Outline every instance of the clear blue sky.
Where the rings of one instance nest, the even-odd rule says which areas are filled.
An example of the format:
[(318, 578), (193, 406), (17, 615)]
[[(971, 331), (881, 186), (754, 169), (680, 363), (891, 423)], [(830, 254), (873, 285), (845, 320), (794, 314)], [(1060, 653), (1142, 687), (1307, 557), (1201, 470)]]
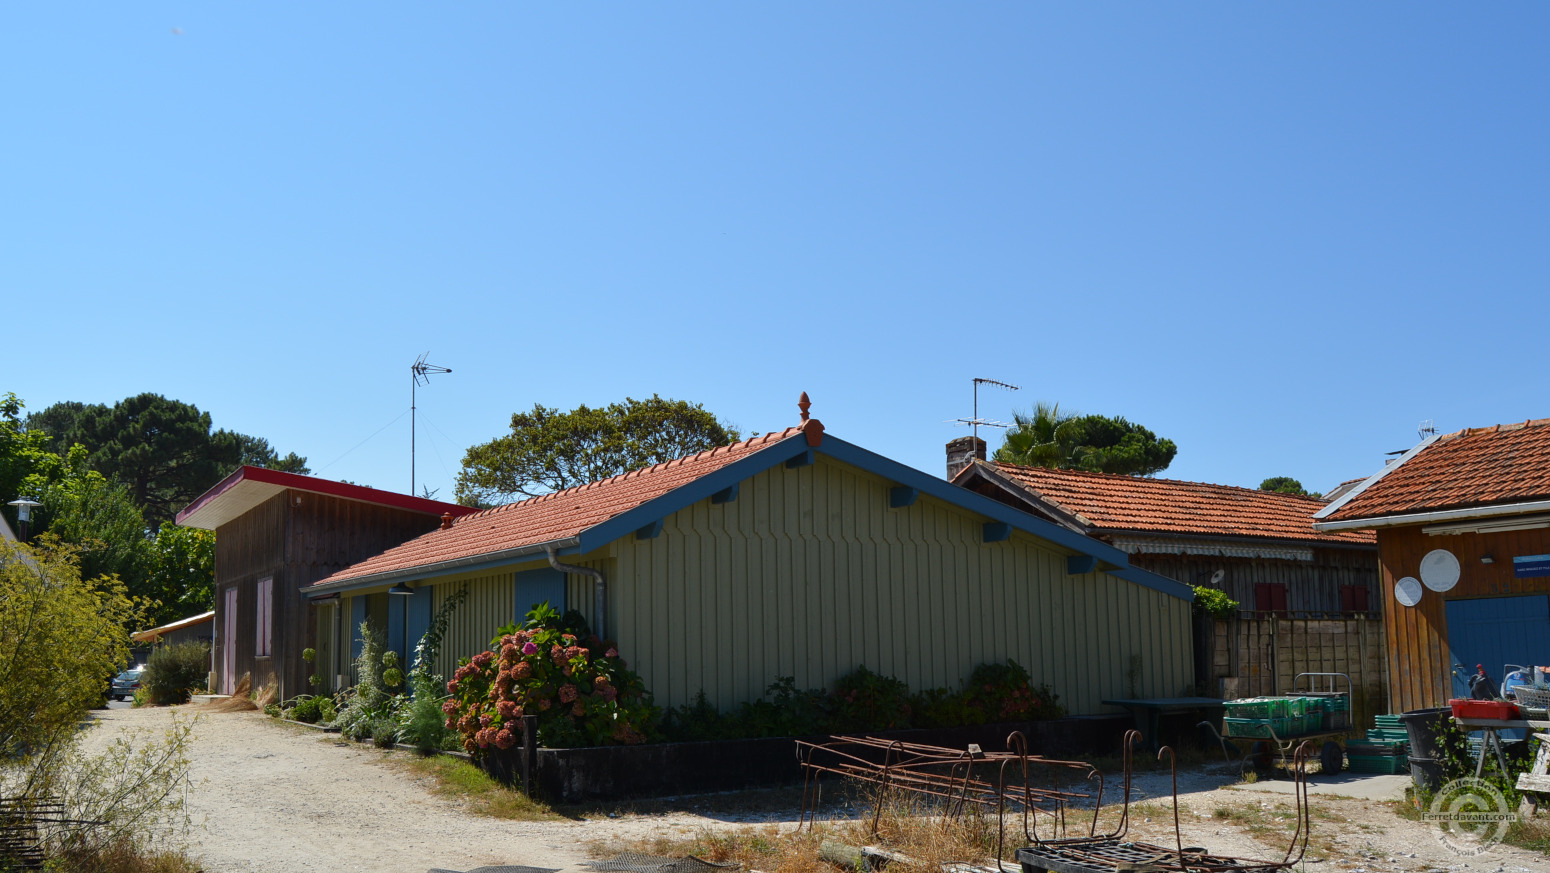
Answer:
[(216, 421), (307, 456), (321, 475), (407, 490), (408, 417), (349, 452), (409, 407), (408, 366), (421, 351), (455, 371), (420, 392), (420, 480), (448, 496), (463, 448), (503, 433), (512, 411), (658, 394), (697, 401), (749, 432), (794, 424), (801, 390), (833, 434), (936, 474), (977, 375), (1022, 384), (1020, 393), (984, 392), (981, 413), (1002, 419), (1042, 398), (1085, 412), (1126, 415), (1179, 443), (1168, 477), (1246, 485), (1288, 474), (1319, 490), (1381, 467), (1383, 452), (1410, 447), (1422, 418), (1445, 430), (1546, 416), (1550, 9), (1541, 4), (599, 4), (329, 3), (12, 5), (0, 31), (5, 136), (0, 139), (0, 319), (9, 341), (1, 384), (36, 410), (61, 399), (108, 403), (147, 390), (195, 403)]

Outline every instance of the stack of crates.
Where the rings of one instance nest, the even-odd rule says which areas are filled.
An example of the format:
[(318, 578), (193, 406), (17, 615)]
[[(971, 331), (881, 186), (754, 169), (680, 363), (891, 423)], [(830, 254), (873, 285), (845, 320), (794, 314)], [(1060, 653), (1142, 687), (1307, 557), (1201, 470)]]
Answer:
[(1298, 711), (1294, 717), (1292, 701), (1286, 698), (1272, 697), (1225, 701), (1224, 736), (1242, 738), (1270, 738), (1272, 734), (1276, 737), (1287, 737), (1300, 733), (1305, 715), (1305, 705), (1298, 707)]
[(1374, 729), (1367, 731), (1365, 740), (1350, 740), (1346, 745), (1348, 769), (1353, 772), (1400, 774), (1409, 772), (1408, 756), (1409, 752), (1408, 734), (1398, 715), (1378, 715)]
[(1350, 700), (1348, 695), (1341, 693), (1304, 693), (1301, 697), (1308, 702), (1308, 726), (1306, 732), (1333, 731), (1347, 729), (1350, 725)]

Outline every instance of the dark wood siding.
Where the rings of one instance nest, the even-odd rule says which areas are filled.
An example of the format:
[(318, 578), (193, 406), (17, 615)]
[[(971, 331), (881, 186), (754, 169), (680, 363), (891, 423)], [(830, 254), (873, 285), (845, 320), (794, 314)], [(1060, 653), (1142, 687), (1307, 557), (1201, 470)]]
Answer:
[[(1398, 712), (1441, 706), (1452, 696), (1445, 605), (1448, 600), (1550, 593), (1550, 578), (1517, 579), (1514, 574), (1512, 557), (1550, 553), (1550, 529), (1543, 529), (1480, 534), (1426, 535), (1419, 526), (1378, 531), (1384, 605), (1390, 619), (1386, 622), (1390, 665), (1391, 710)], [(1417, 577), (1421, 559), (1432, 550), (1441, 548), (1452, 552), (1461, 562), (1461, 578), (1455, 587), (1443, 596), (1427, 589), (1416, 607), (1403, 607), (1393, 599), (1394, 582), (1407, 576)], [(1494, 560), (1488, 565), (1480, 561), (1487, 555)]]
[(1365, 587), (1374, 612), (1381, 601), (1377, 549), (1314, 548), (1312, 561), (1185, 555), (1131, 554), (1131, 564), (1190, 585), (1208, 585), (1217, 570), (1225, 572), (1221, 582), (1215, 586), (1239, 603), (1244, 612), (1267, 611), (1275, 607), (1256, 601), (1256, 585), (1285, 585), (1286, 596), (1285, 607), (1295, 617), (1333, 617), (1347, 611), (1342, 607), (1342, 588)]
[[(276, 680), (282, 700), (311, 690), (307, 678), (313, 668), (300, 657), (303, 649), (317, 646), (316, 612), (300, 589), (350, 565), (435, 528), (440, 522), (435, 516), (288, 489), (216, 531), (217, 631), (215, 665), (222, 665), (220, 648), (235, 644), (235, 679), (250, 673), (255, 688)], [(257, 612), (255, 599), (258, 579), (273, 576), (271, 658), (255, 658)], [(224, 589), (237, 587), (236, 640), (220, 640), (224, 625)]]

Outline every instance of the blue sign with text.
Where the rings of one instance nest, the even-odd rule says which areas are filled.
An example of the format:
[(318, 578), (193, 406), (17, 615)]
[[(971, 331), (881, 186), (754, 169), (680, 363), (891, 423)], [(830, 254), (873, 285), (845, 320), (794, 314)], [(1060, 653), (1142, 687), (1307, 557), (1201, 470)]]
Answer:
[(1550, 576), (1550, 555), (1531, 555), (1513, 557), (1514, 573), (1516, 578), (1530, 578)]

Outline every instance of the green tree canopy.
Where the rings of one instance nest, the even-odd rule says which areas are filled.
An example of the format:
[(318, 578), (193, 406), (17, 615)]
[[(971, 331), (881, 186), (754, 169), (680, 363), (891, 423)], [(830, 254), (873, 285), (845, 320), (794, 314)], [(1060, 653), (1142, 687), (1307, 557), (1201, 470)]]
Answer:
[(271, 447), (267, 439), (238, 433), (233, 433), (240, 447), (240, 464), (305, 475), (311, 472), (307, 464), (307, 458), (292, 452), (282, 457)]
[(1282, 476), (1277, 476), (1264, 479), (1258, 490), (1306, 496), (1318, 499), (1323, 498), (1320, 493), (1307, 491), (1298, 479)]
[(1124, 418), (1061, 412), (1058, 404), (1039, 402), (1031, 413), (1017, 413), (1001, 447), (993, 455), (998, 462), (1028, 466), (1145, 476), (1165, 470), (1176, 455), (1177, 447), (1171, 439), (1160, 439), (1149, 429)]
[(172, 519), (176, 512), (240, 464), (243, 449), (237, 435), (226, 431), (211, 432), (210, 416), (194, 406), (148, 392), (116, 403), (113, 407), (87, 407), (77, 419), (69, 439), (88, 448), (90, 466), (128, 489), (152, 526)]
[(571, 487), (735, 442), (741, 437), (698, 404), (654, 396), (644, 400), (629, 399), (596, 409), (582, 405), (568, 412), (536, 405), (531, 411), (512, 414), (511, 433), (468, 449), (455, 485), (458, 501), (468, 505), (490, 505)]

